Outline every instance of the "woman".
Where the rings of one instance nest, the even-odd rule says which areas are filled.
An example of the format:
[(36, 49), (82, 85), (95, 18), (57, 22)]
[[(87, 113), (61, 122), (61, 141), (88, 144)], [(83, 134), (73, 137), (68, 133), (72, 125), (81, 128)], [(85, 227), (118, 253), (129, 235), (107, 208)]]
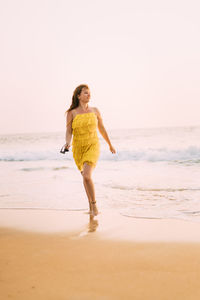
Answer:
[(69, 149), (71, 141), (73, 135), (72, 147), (73, 157), (77, 166), (81, 173), (83, 177), (83, 182), (88, 199), (90, 208), (90, 214), (94, 216), (98, 215), (98, 210), (96, 205), (94, 184), (91, 177), (93, 169), (96, 165), (100, 152), (100, 146), (98, 136), (96, 130), (97, 126), (101, 134), (107, 143), (108, 143), (111, 153), (117, 153), (111, 143), (102, 121), (101, 115), (98, 109), (94, 107), (90, 107), (88, 104), (90, 99), (90, 91), (88, 85), (82, 84), (77, 87), (74, 91), (70, 108), (67, 110), (66, 129), (66, 140), (65, 149)]

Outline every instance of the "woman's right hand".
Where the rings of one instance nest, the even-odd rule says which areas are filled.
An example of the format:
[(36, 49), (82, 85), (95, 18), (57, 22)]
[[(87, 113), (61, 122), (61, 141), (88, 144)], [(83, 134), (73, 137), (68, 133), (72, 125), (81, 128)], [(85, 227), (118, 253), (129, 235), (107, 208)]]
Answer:
[(66, 143), (65, 145), (65, 149), (69, 150), (70, 146), (70, 144)]

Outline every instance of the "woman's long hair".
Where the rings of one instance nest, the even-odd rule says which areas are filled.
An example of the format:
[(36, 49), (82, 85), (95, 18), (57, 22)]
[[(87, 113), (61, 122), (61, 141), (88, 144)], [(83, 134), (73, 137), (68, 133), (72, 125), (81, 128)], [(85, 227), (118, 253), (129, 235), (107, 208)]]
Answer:
[(81, 93), (82, 89), (85, 88), (89, 89), (89, 88), (86, 84), (82, 84), (77, 87), (76, 88), (73, 93), (71, 106), (70, 107), (65, 113), (66, 113), (79, 106), (79, 101), (78, 97)]

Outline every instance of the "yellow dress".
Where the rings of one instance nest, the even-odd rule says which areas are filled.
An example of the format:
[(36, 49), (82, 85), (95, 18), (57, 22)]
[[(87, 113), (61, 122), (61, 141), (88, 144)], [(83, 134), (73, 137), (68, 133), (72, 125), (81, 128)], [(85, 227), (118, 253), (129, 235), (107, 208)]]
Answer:
[(72, 147), (73, 157), (76, 164), (79, 170), (82, 171), (83, 169), (83, 164), (86, 162), (94, 167), (96, 166), (100, 153), (100, 146), (99, 139), (97, 133), (97, 128), (98, 120), (96, 114), (93, 112), (88, 112), (90, 113), (78, 114), (76, 115), (72, 122), (72, 132), (73, 136)]

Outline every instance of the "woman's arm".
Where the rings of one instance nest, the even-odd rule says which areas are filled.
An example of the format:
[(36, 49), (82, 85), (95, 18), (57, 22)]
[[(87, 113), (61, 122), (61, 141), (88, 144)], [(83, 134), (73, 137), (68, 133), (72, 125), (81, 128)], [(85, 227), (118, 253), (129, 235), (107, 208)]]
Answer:
[(99, 132), (100, 132), (102, 136), (108, 144), (111, 152), (114, 153), (116, 153), (116, 151), (112, 145), (106, 130), (103, 124), (103, 122), (100, 112), (96, 107), (95, 110), (95, 111), (97, 115), (98, 121), (98, 126)]
[(68, 111), (70, 112), (67, 112), (66, 123), (66, 134), (65, 138), (66, 142), (65, 147), (67, 149), (69, 149), (72, 137), (72, 122), (73, 118), (72, 111)]

